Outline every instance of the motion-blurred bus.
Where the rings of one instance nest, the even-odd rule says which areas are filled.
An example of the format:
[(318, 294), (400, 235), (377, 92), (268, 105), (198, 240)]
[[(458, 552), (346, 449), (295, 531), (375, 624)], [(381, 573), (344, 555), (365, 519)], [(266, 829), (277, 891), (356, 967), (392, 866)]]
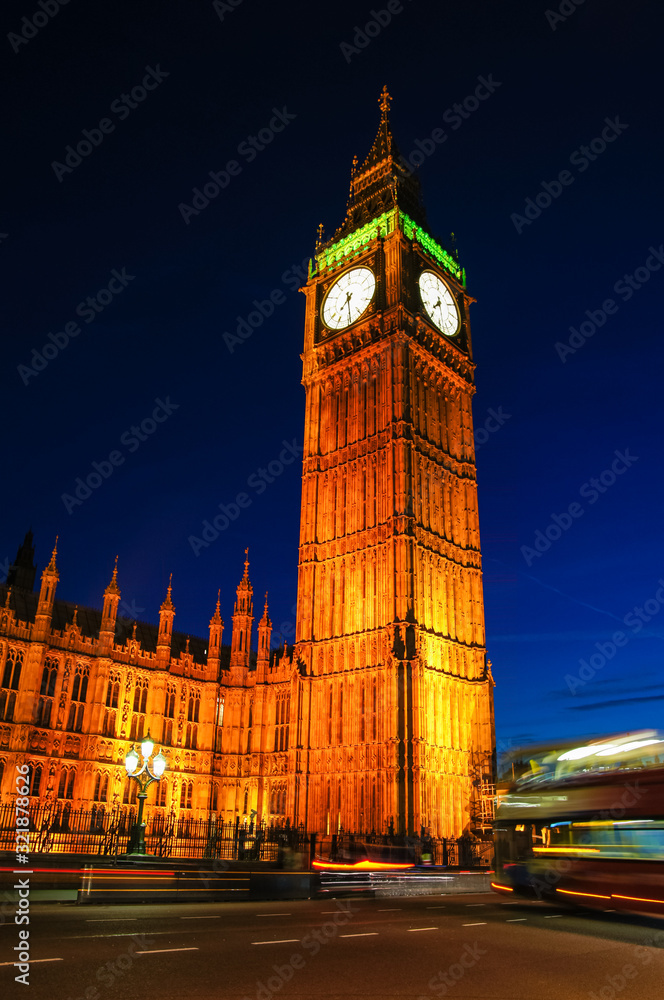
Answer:
[(494, 831), (496, 865), (492, 889), (506, 896), (525, 896), (615, 910), (624, 909), (664, 914), (664, 732), (644, 731), (597, 739), (580, 746), (576, 743), (540, 746), (510, 753), (501, 771)]

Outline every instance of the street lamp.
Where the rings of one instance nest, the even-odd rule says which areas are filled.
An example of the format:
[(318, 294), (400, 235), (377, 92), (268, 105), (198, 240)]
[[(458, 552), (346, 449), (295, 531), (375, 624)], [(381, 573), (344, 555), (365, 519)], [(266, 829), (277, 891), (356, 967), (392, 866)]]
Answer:
[(145, 837), (145, 824), (143, 820), (143, 813), (144, 803), (147, 797), (147, 788), (152, 782), (160, 780), (165, 770), (167, 761), (161, 752), (155, 755), (151, 769), (148, 763), (154, 748), (154, 743), (148, 734), (140, 743), (140, 749), (143, 760), (141, 767), (137, 770), (139, 763), (139, 756), (133, 744), (125, 757), (125, 765), (128, 777), (137, 781), (140, 789), (138, 795), (139, 805), (137, 822), (138, 834), (138, 840), (133, 851), (125, 856), (130, 857), (136, 856), (140, 857), (146, 855)]

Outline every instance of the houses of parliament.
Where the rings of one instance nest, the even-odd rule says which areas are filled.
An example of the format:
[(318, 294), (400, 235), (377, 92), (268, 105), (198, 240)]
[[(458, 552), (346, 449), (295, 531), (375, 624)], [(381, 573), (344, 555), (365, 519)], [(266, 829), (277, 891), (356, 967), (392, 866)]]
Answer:
[(33, 536), (28, 532), (0, 592), (0, 734), (1, 802), (14, 801), (16, 765), (28, 764), (31, 801), (62, 801), (76, 808), (131, 806), (137, 789), (124, 770), (125, 753), (148, 732), (169, 761), (164, 779), (149, 788), (148, 814), (303, 824), (306, 831), (456, 836), (479, 825), (480, 789), (493, 776), (493, 680), (486, 656), (472, 409), (474, 372), (465, 274), (454, 250), (445, 249), (430, 233), (417, 178), (399, 155), (389, 120), (390, 96), (383, 90), (377, 136), (363, 164), (354, 159), (346, 218), (330, 239), (320, 232), (306, 285), (303, 373), (305, 420), (295, 644), (273, 651), (267, 597), (253, 637), (256, 613), (247, 555), (238, 582), (227, 644), (219, 596), (204, 638), (188, 638), (174, 629), (176, 590), (169, 583), (156, 625), (127, 621), (120, 614), (122, 566), (110, 569), (101, 609), (77, 607), (58, 598), (57, 544), (36, 588)]

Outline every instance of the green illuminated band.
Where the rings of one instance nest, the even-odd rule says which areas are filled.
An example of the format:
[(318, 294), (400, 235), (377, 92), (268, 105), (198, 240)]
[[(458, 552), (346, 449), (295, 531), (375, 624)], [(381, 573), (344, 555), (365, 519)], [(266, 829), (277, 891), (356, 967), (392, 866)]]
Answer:
[(455, 277), (465, 287), (465, 269), (461, 268), (451, 255), (446, 251), (427, 233), (407, 215), (395, 208), (383, 214), (342, 239), (332, 246), (315, 255), (315, 265), (311, 261), (310, 276), (325, 269), (342, 265), (351, 257), (355, 256), (364, 250), (369, 242), (379, 237), (385, 237), (399, 227), (408, 238), (416, 240), (429, 257), (433, 258)]

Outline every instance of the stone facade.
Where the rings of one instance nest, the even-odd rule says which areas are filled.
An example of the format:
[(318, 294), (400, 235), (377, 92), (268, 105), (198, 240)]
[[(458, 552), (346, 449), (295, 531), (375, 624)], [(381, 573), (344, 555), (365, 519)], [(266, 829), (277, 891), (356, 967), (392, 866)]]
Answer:
[[(418, 182), (399, 155), (389, 125), (389, 95), (383, 92), (378, 136), (361, 168), (354, 161), (347, 218), (329, 241), (319, 238), (307, 281), (303, 381), (306, 393), (296, 644), (273, 652), (267, 602), (258, 626), (258, 650), (252, 653), (253, 593), (246, 560), (234, 607), (230, 648), (223, 645), (219, 599), (205, 640), (173, 632), (175, 612), (170, 583), (156, 626), (121, 620), (117, 564), (99, 610), (76, 608), (57, 599), (56, 549), (35, 592), (32, 539), (29, 533), (0, 595), (0, 753), (2, 801), (12, 801), (16, 764), (29, 763), (32, 797), (88, 807), (131, 806), (137, 787), (127, 779), (122, 761), (130, 745), (148, 732), (169, 759), (166, 778), (150, 791), (149, 809), (195, 817), (300, 823), (321, 834), (348, 831), (456, 836), (479, 825), (481, 786), (493, 778), (493, 676), (486, 656), (472, 412), (474, 374), (465, 276), (454, 251), (446, 251), (429, 235)], [(348, 323), (325, 324), (325, 298), (341, 277), (356, 267), (372, 273), (375, 287), (361, 315), (352, 317), (348, 292)], [(424, 272), (437, 278), (455, 304), (457, 329), (447, 336), (427, 312), (419, 281)]]

